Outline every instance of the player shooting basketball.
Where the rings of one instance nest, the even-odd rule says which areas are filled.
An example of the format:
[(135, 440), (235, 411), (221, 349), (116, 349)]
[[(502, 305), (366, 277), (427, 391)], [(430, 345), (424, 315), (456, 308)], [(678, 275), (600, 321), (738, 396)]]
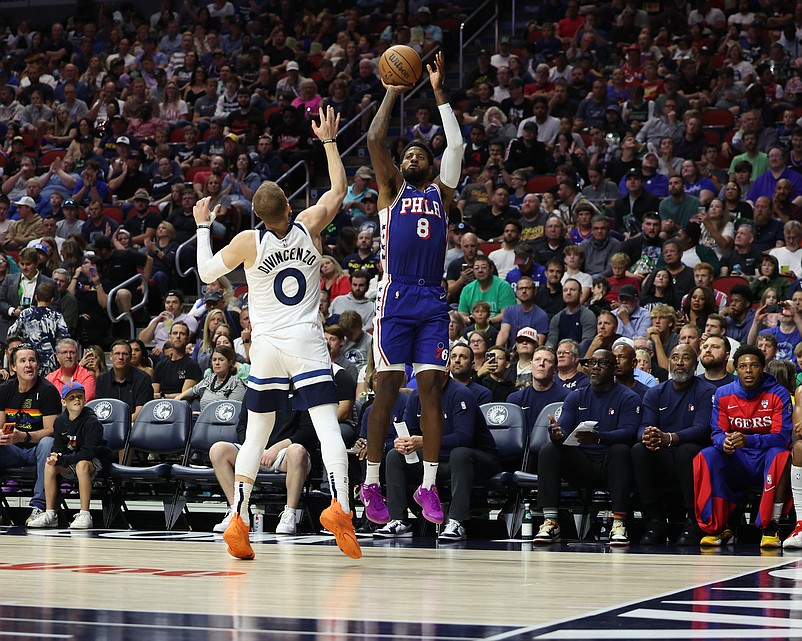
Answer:
[(447, 246), (448, 208), (459, 180), (464, 143), (459, 126), (443, 90), (444, 65), (441, 51), (427, 68), (447, 139), (447, 147), (442, 158), (440, 176), (432, 180), (433, 153), (423, 142), (413, 141), (403, 149), (400, 169), (393, 164), (386, 138), (393, 107), (399, 95), (410, 86), (384, 85), (387, 92), (368, 131), (368, 148), (377, 179), (379, 191), (381, 259), (385, 276), (377, 290), (374, 341), (374, 354), (378, 374), (377, 393), (369, 418), (368, 435), (367, 473), (361, 494), (369, 520), (381, 524), (388, 523), (390, 515), (379, 485), (379, 469), (383, 452), (383, 442), (393, 405), (405, 376), (405, 363), (412, 363), (416, 375), (421, 403), (421, 428), (424, 435), (408, 438), (408, 451), (423, 450), (423, 481), (414, 496), (427, 520), (442, 524), (444, 517), (435, 483), (442, 435), (442, 390), (448, 358), (448, 307), (442, 283), (442, 274)]

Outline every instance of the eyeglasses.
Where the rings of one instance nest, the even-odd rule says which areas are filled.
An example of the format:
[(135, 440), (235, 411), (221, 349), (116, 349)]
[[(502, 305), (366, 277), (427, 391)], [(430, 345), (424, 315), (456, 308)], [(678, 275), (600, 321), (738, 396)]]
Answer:
[(593, 368), (598, 367), (602, 369), (605, 369), (613, 365), (612, 361), (608, 359), (602, 359), (591, 358), (587, 359), (580, 359), (580, 365), (583, 367)]
[(556, 354), (558, 357), (561, 356), (572, 356), (573, 354), (573, 352), (569, 350), (570, 351), (557, 351)]

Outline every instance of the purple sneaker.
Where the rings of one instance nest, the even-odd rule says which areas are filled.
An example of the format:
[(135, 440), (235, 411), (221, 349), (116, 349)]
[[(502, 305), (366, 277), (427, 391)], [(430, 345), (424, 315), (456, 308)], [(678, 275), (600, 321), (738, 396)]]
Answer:
[(421, 506), (424, 518), (429, 521), (436, 524), (442, 524), (444, 520), (444, 516), (436, 485), (430, 489), (426, 489), (419, 485), (413, 496), (416, 503)]
[(365, 508), (365, 516), (372, 522), (378, 524), (387, 524), (390, 520), (390, 515), (387, 507), (385, 498), (381, 495), (381, 487), (377, 484), (362, 484), (360, 491), (360, 498)]

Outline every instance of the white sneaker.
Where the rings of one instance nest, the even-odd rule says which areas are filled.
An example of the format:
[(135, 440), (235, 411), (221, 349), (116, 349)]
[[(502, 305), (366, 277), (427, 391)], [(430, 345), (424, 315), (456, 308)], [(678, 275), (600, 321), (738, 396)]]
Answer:
[(782, 545), (783, 549), (802, 549), (802, 521), (797, 521), (795, 528), (788, 538), (784, 540)]
[(92, 517), (90, 513), (79, 512), (74, 519), (70, 525), (70, 529), (80, 530), (91, 529), (93, 528), (93, 521)]
[(34, 508), (33, 512), (26, 522), (26, 526), (32, 528), (53, 528), (58, 526), (58, 519), (55, 512), (49, 513), (38, 508)]
[(412, 537), (412, 526), (400, 520), (393, 520), (388, 523), (373, 533), (374, 538), (408, 538)]
[(218, 533), (224, 533), (228, 526), (235, 513), (233, 508), (229, 508), (224, 518), (220, 523), (216, 524), (213, 528), (213, 532)]
[(614, 520), (613, 525), (610, 530), (610, 546), (626, 546), (630, 544), (630, 540), (628, 536), (625, 524), (622, 520)]
[(438, 537), (438, 541), (461, 541), (467, 538), (465, 529), (458, 520), (449, 519), (445, 527)]
[(536, 545), (545, 545), (561, 542), (561, 530), (556, 520), (546, 518), (539, 528), (538, 532), (534, 537), (532, 542)]
[(297, 527), (299, 519), (302, 513), (300, 509), (295, 509), (285, 506), (285, 508), (281, 514), (279, 522), (276, 529), (276, 534), (293, 536), (297, 534)]

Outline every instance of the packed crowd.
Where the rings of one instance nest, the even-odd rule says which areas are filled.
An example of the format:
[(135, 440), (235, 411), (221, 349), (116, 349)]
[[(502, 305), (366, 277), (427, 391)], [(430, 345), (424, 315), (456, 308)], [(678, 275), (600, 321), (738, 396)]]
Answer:
[[(772, 399), (793, 395), (802, 365), (802, 132), (800, 124), (802, 2), (671, 2), (651, 15), (635, 0), (617, 0), (601, 7), (545, 0), (523, 33), (500, 38), (497, 52), (483, 49), (451, 99), (466, 142), (460, 186), (449, 211), (449, 248), (442, 275), (451, 312), (451, 377), (469, 388), (477, 404), (508, 400), (526, 407), (530, 424), (548, 402), (617, 390), (619, 403), (582, 444), (594, 475), (576, 482), (611, 487), (618, 543), (627, 543), (626, 521), (632, 489), (639, 494), (653, 542), (665, 537), (665, 516), (682, 513), (684, 542), (700, 539), (699, 527), (721, 544), (727, 517), (695, 514), (694, 458), (712, 438), (695, 409), (710, 406), (711, 390), (742, 381), (739, 360), (764, 365), (787, 392), (771, 386)], [(189, 3), (146, 17), (104, 11), (42, 35), (22, 23), (1, 42), (7, 53), (0, 70), (0, 127), (6, 130), (1, 204), (0, 319), (8, 335), (10, 371), (14, 346), (33, 344), (37, 371), (60, 389), (80, 381), (89, 400), (106, 377), (108, 394), (128, 401), (134, 415), (153, 395), (189, 399), (242, 398), (248, 373), (250, 334), (246, 292), (238, 300), (225, 277), (210, 285), (201, 299), (187, 305), (175, 273), (177, 248), (195, 234), (192, 206), (204, 195), (223, 208), (212, 234), (219, 244), (239, 229), (260, 181), (274, 179), (298, 159), (316, 159), (308, 121), (320, 105), (331, 105), (346, 120), (354, 119), (384, 92), (374, 64), (388, 44), (407, 43), (425, 54), (445, 37), (428, 5), (410, 1), (404, 13), (362, 15), (357, 9), (296, 12), (289, 2), (241, 5), (220, 1), (196, 10)], [(372, 397), (371, 329), (380, 274), (377, 199), (372, 168), (357, 169), (337, 220), (327, 229), (329, 254), (323, 257), (320, 312), (333, 362), (344, 371), (338, 415), (345, 443), (365, 458), (365, 411)], [(165, 309), (155, 311), (136, 341), (112, 341), (108, 291), (139, 273), (150, 281)], [(546, 446), (539, 462), (553, 474), (539, 496), (546, 520), (540, 541), (558, 541), (559, 480), (570, 466)], [(651, 463), (636, 443), (650, 453), (670, 451), (684, 503), (663, 508), (656, 489), (642, 480)], [(435, 110), (422, 103), (410, 128), (388, 144), (396, 157), (409, 139), (428, 142), (438, 163), (446, 143)], [(682, 391), (691, 386), (697, 396), (671, 424), (648, 410), (650, 389)], [(377, 536), (406, 536), (412, 532), (397, 487), (390, 521)], [(771, 425), (772, 445), (790, 453), (790, 415)], [(117, 311), (129, 310), (141, 295), (136, 284), (117, 290), (110, 305)], [(579, 405), (552, 427), (555, 442), (578, 425)], [(763, 520), (769, 543), (778, 542), (776, 501)], [(491, 444), (478, 476), (489, 477), (500, 466)], [(46, 514), (42, 487), (31, 519)], [(802, 493), (802, 474), (792, 475), (791, 488)], [(111, 369), (104, 373), (105, 353), (111, 343)], [(443, 402), (465, 403), (460, 390)], [(450, 538), (466, 536), (458, 522)], [(748, 470), (749, 483), (765, 471)], [(289, 522), (298, 508), (288, 500)]]

